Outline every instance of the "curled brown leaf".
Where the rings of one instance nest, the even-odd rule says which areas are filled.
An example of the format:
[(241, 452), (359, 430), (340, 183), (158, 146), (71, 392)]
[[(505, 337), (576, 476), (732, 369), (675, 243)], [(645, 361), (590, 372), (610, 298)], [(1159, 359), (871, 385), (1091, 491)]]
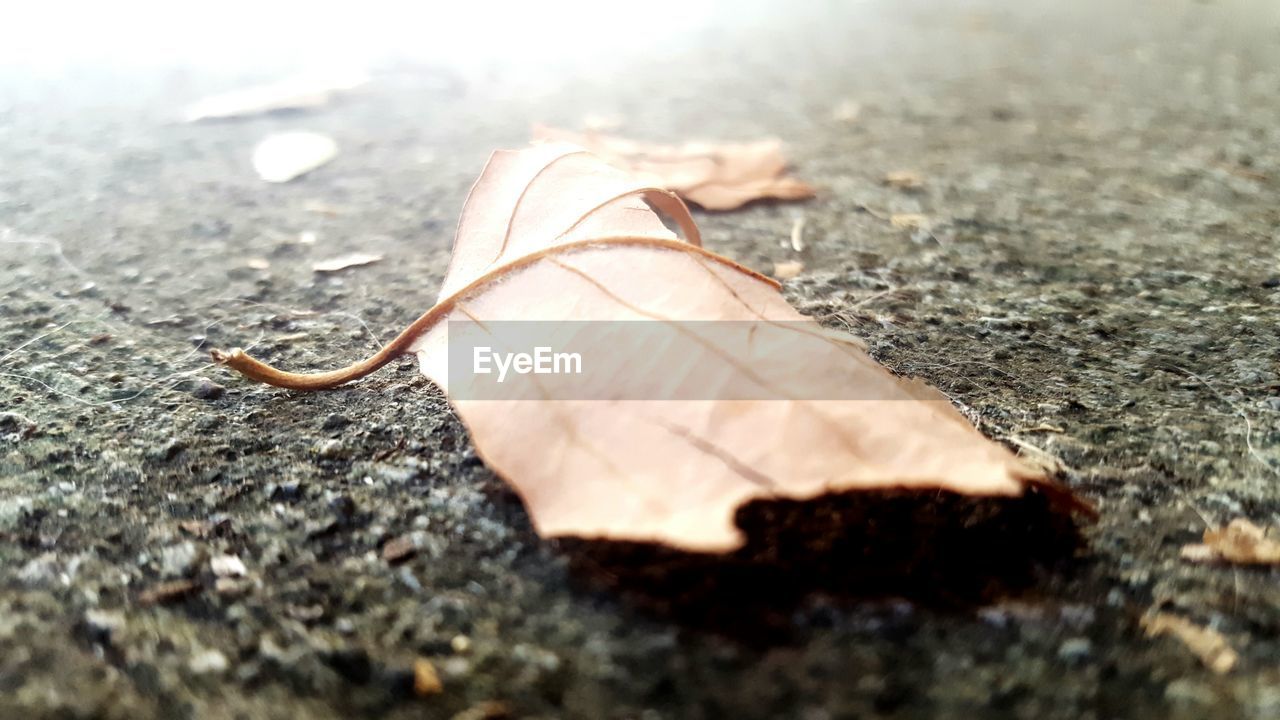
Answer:
[(538, 126), (534, 130), (534, 140), (569, 143), (584, 148), (609, 163), (639, 177), (653, 178), (655, 183), (708, 210), (731, 210), (759, 199), (798, 200), (812, 197), (816, 193), (811, 186), (785, 174), (787, 166), (780, 141), (774, 138), (738, 143), (691, 142), (680, 145), (649, 144), (592, 132), (579, 133)]
[[(255, 379), (294, 389), (321, 389), (357, 379), (404, 352), (416, 353), (423, 373), (445, 391), (485, 462), (521, 495), (539, 534), (656, 542), (693, 551), (724, 552), (739, 547), (745, 538), (734, 522), (736, 510), (754, 499), (808, 499), (829, 493), (893, 488), (934, 489), (972, 495), (1016, 496), (1033, 489), (1080, 507), (1069, 494), (1001, 446), (983, 437), (941, 394), (920, 382), (896, 377), (865, 354), (855, 338), (819, 326), (786, 303), (774, 281), (698, 246), (696, 229), (683, 203), (579, 150), (564, 145), (540, 145), (518, 153), (496, 152), (467, 199), (440, 301), (373, 357), (342, 370), (308, 376), (282, 372), (233, 349), (214, 358)], [(663, 339), (632, 330), (612, 334), (589, 380), (531, 375), (527, 381), (495, 385), (486, 377), (450, 371), (450, 348), (459, 342), (458, 328), (496, 339), (500, 324), (566, 324), (657, 329)], [(684, 230), (684, 241), (668, 230), (659, 213)], [(594, 380), (596, 395), (575, 395)]]

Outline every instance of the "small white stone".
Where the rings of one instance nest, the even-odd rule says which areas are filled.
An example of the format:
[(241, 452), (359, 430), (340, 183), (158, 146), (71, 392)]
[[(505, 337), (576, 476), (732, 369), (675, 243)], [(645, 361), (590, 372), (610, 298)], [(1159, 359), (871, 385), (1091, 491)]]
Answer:
[(119, 632), (126, 626), (126, 620), (124, 614), (118, 611), (108, 611), (96, 609), (92, 609), (85, 612), (84, 620), (87, 627), (94, 632), (108, 636)]
[(176, 577), (188, 575), (198, 561), (200, 553), (194, 543), (187, 541), (163, 548), (160, 555), (161, 571), (166, 577)]
[(335, 141), (328, 136), (312, 132), (297, 131), (272, 134), (258, 143), (254, 150), (252, 160), (254, 168), (262, 179), (274, 183), (288, 182), (329, 162), (337, 156), (338, 149)]
[(246, 575), (248, 571), (245, 565), (237, 555), (215, 555), (210, 561), (210, 567), (215, 576), (220, 577), (242, 577)]
[(199, 674), (225, 672), (229, 666), (229, 662), (225, 655), (217, 650), (205, 650), (192, 656), (189, 661), (189, 667), (192, 672)]

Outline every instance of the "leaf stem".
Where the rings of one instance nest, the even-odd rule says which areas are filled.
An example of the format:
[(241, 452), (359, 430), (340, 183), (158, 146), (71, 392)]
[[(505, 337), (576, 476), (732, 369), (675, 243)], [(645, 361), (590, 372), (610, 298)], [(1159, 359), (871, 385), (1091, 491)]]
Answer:
[(228, 351), (213, 349), (210, 356), (217, 363), (231, 368), (252, 380), (279, 387), (294, 390), (310, 391), (330, 389), (365, 376), (379, 369), (395, 356), (387, 351), (388, 345), (373, 356), (338, 370), (320, 373), (307, 374), (284, 371), (259, 361), (245, 353), (240, 347)]
[(372, 356), (337, 370), (319, 373), (294, 373), (281, 370), (257, 360), (238, 347), (226, 352), (215, 348), (210, 354), (214, 362), (228, 367), (255, 381), (291, 390), (312, 391), (330, 389), (363, 377), (379, 369), (395, 358), (410, 351), (415, 341), (424, 333), (453, 310), (460, 299), (516, 270), (552, 256), (603, 246), (641, 246), (679, 251), (712, 260), (743, 273), (777, 290), (777, 282), (724, 257), (682, 241), (633, 236), (602, 237), (558, 245), (525, 256), (490, 271), (430, 309)]

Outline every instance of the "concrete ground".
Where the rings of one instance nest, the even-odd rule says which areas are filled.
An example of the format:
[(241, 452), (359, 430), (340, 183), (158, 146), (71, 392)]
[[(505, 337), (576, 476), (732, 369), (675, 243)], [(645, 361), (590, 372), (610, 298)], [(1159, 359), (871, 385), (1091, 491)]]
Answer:
[[(597, 34), (537, 67), (511, 58), (464, 65), (402, 52), (377, 58), (368, 87), (320, 110), (211, 124), (174, 123), (176, 110), (205, 94), (277, 77), (287, 63), (246, 72), (161, 64), (0, 72), (0, 717), (171, 718), (477, 717), (683, 718), (762, 717), (1274, 718), (1280, 715), (1280, 577), (1274, 569), (1189, 565), (1177, 555), (1207, 527), (1239, 517), (1280, 525), (1280, 5), (1271, 1), (889, 2), (716, 5), (697, 27), (648, 38), (621, 18), (616, 51)], [(454, 223), (468, 188), (492, 148), (522, 146), (533, 122), (578, 127), (587, 115), (617, 118), (622, 134), (658, 140), (784, 138), (799, 176), (821, 188), (816, 200), (699, 216), (707, 246), (757, 269), (799, 258), (807, 268), (785, 291), (801, 310), (859, 334), (882, 363), (940, 386), (992, 436), (1057, 467), (1060, 479), (1100, 508), (1069, 562), (1037, 562), (1012, 583), (1002, 566), (1051, 518), (1004, 507), (1002, 530), (971, 546), (956, 532), (984, 509), (897, 496), (854, 501), (823, 516), (847, 519), (824, 531), (897, 548), (938, 574), (862, 582), (876, 565), (833, 555), (803, 572), (628, 549), (539, 540), (516, 497), (482, 466), (444, 400), (406, 360), (348, 388), (305, 396), (250, 384), (208, 363), (206, 349), (253, 343), (258, 354), (289, 368), (332, 368), (367, 354), (430, 306), (446, 266)], [(342, 148), (336, 161), (295, 183), (268, 186), (252, 173), (248, 152), (268, 131), (301, 128), (330, 133)], [(1157, 609), (1219, 631), (1240, 656), (1232, 672), (1215, 674), (1173, 637), (1146, 638), (1139, 620)], [(356, 250), (385, 254), (384, 262), (325, 277), (311, 263)], [(205, 559), (226, 552), (241, 558), (248, 578), (218, 583)], [(415, 693), (414, 666), (436, 668), (443, 692)], [(419, 550), (397, 564), (382, 557), (387, 541), (408, 536)], [(881, 182), (898, 169), (918, 172), (925, 185), (910, 193)], [(894, 228), (893, 213), (925, 214), (930, 231)], [(808, 248), (799, 256), (784, 241), (802, 216)]]

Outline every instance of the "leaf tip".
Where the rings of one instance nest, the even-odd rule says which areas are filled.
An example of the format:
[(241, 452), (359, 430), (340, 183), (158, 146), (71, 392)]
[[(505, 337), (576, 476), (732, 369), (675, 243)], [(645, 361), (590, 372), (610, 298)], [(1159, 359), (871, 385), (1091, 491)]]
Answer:
[(210, 351), (210, 356), (213, 361), (218, 364), (223, 365), (231, 364), (236, 359), (244, 354), (242, 348), (234, 348), (229, 351), (225, 351), (215, 348)]

